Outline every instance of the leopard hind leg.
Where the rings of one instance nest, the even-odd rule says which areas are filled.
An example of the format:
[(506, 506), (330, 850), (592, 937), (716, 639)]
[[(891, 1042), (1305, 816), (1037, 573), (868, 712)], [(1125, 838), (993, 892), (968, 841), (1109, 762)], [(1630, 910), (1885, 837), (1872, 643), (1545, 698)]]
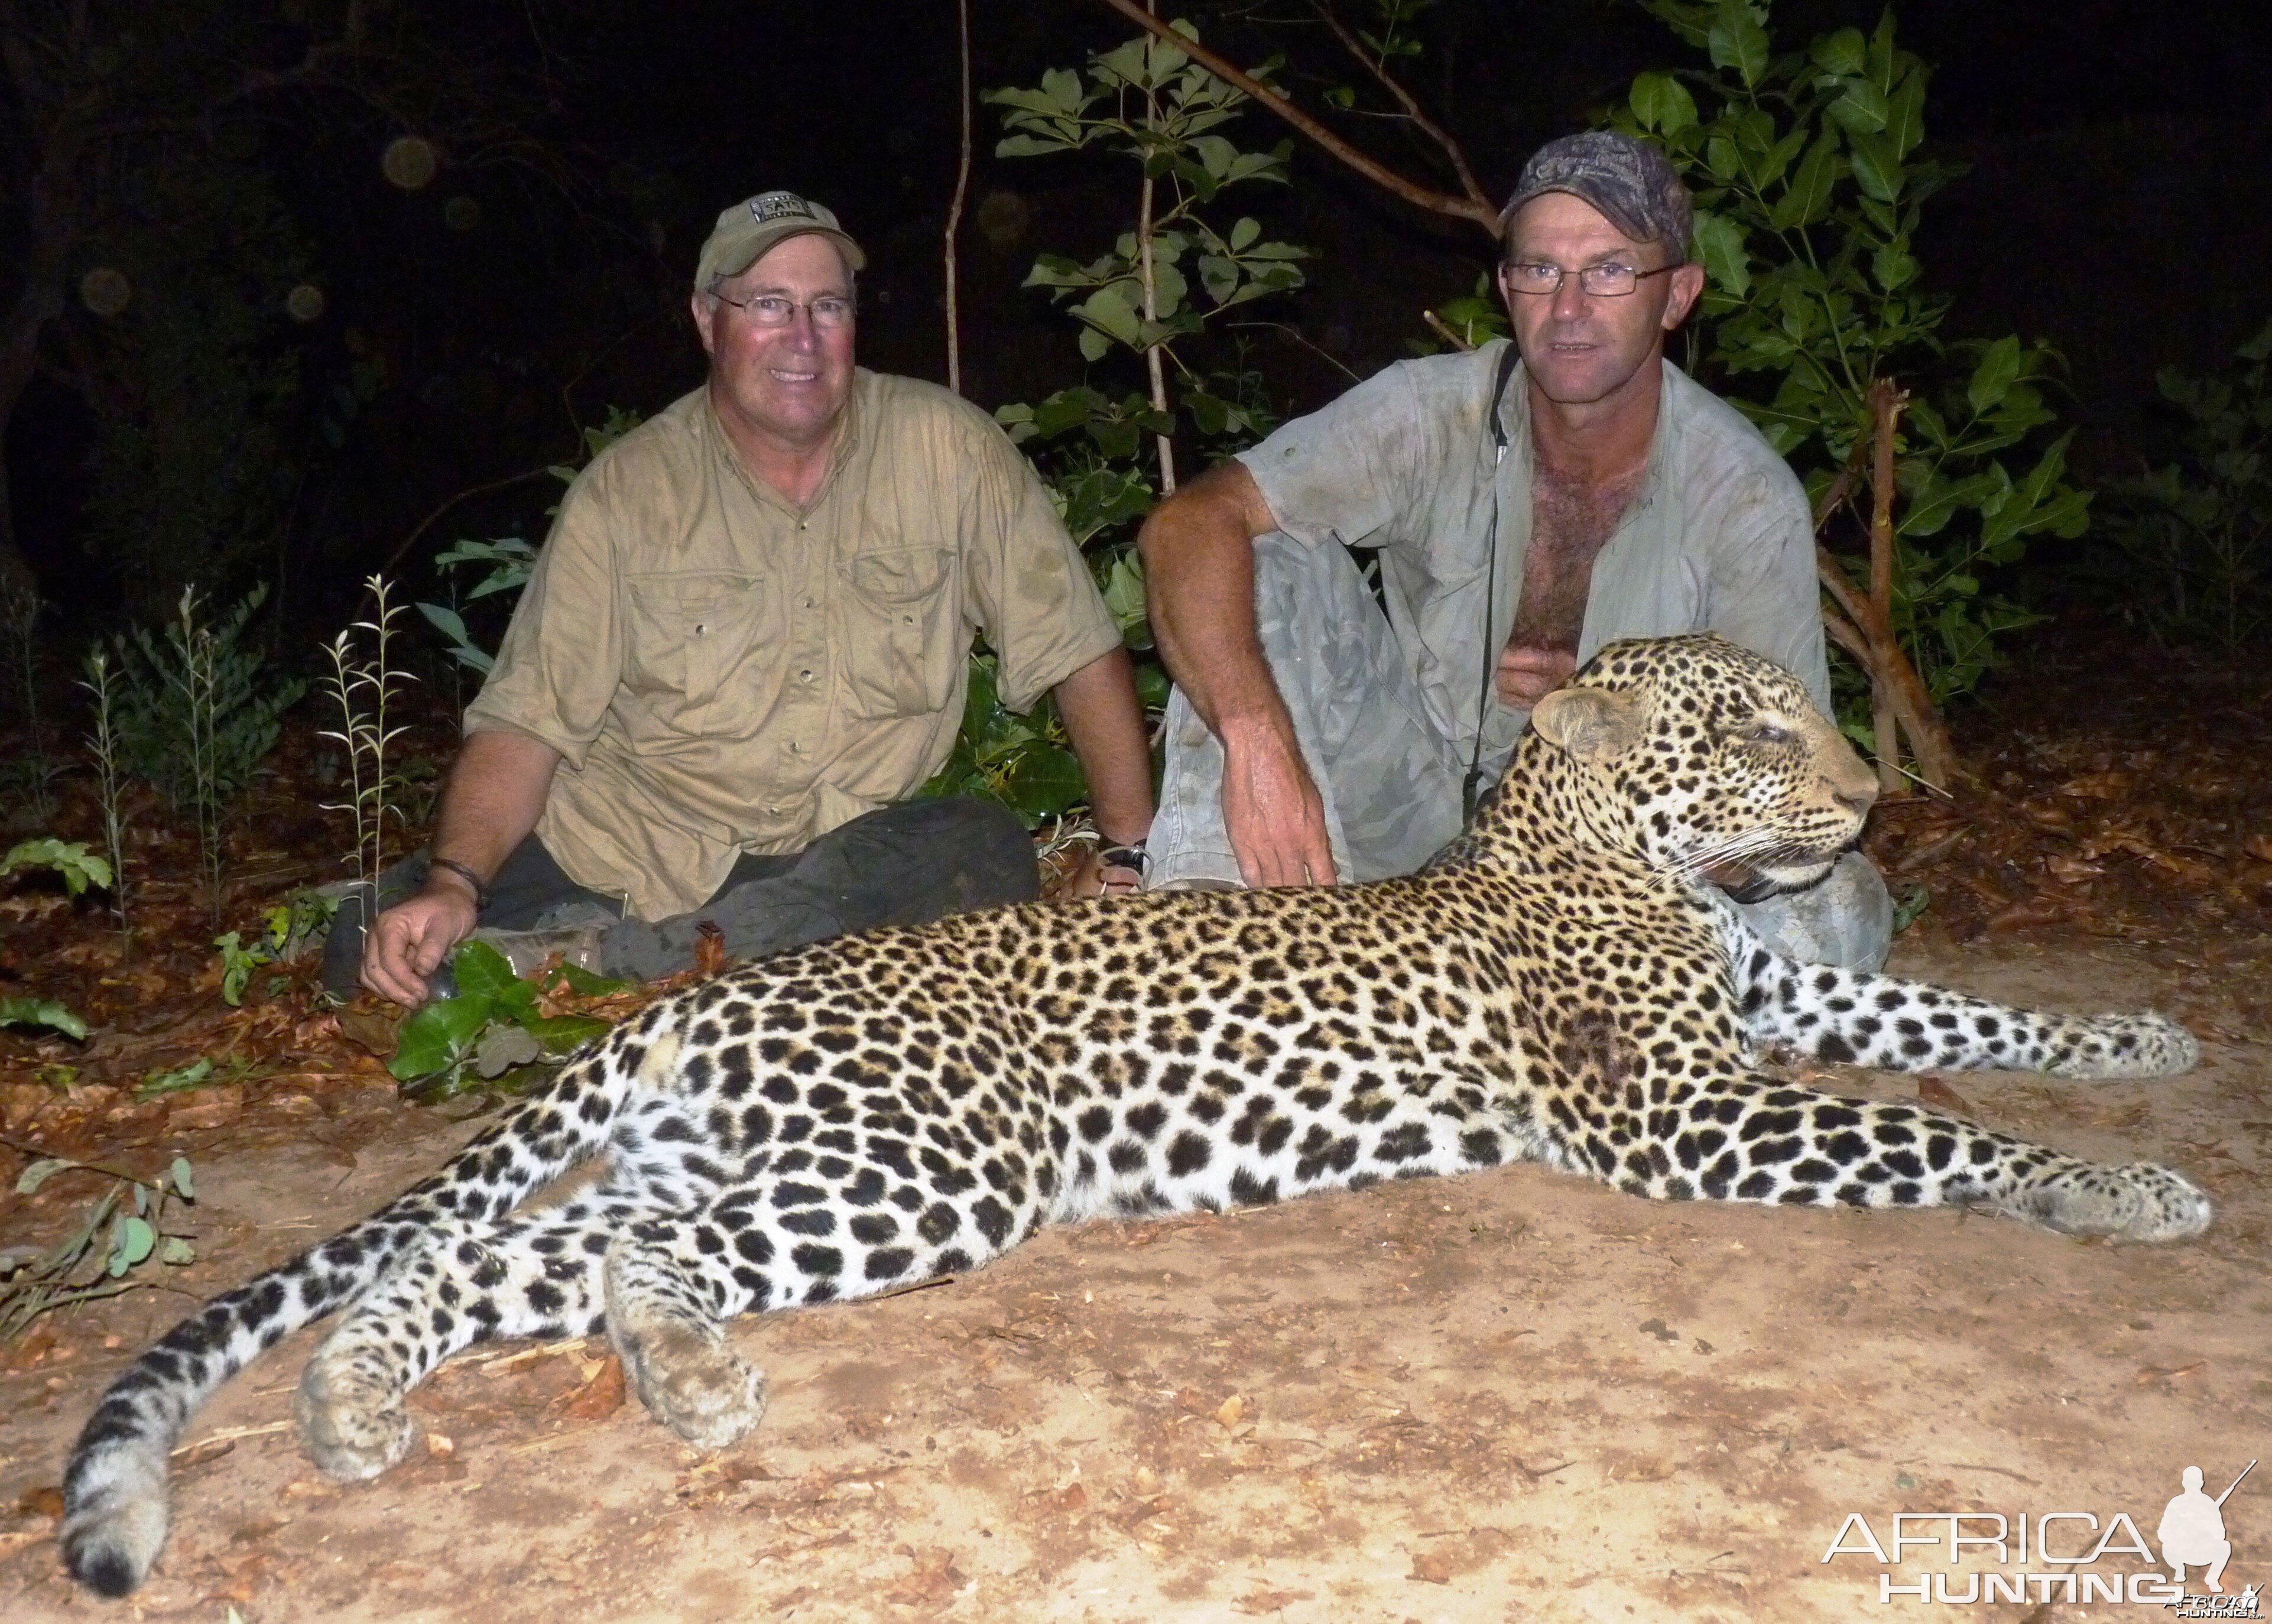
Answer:
[(603, 1318), (599, 1272), (609, 1241), (632, 1209), (580, 1202), (549, 1214), (492, 1225), (454, 1225), (436, 1233), (365, 1293), (308, 1361), (295, 1403), (304, 1449), (322, 1471), (338, 1480), (356, 1481), (375, 1477), (404, 1457), (416, 1435), (403, 1400), (443, 1360), (470, 1345), (497, 1337), (557, 1338), (597, 1331)]
[(734, 1352), (725, 1336), (722, 1319), (745, 1307), (764, 1307), (763, 1282), (738, 1281), (713, 1265), (719, 1232), (680, 1219), (657, 1218), (633, 1224), (609, 1246), (604, 1263), (605, 1320), (631, 1384), (652, 1415), (692, 1445), (707, 1449), (725, 1449), (757, 1426), (766, 1406), (765, 1375)]

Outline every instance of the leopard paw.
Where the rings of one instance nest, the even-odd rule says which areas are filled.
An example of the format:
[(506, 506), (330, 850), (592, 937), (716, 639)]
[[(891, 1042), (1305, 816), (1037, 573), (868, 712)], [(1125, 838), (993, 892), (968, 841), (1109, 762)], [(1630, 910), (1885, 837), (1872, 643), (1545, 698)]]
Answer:
[(337, 1481), (362, 1481), (375, 1478), (405, 1457), (415, 1435), (415, 1427), (402, 1405), (400, 1385), (356, 1367), (356, 1361), (327, 1360), (320, 1350), (304, 1368), (295, 1405), (304, 1449), (321, 1471)]
[(2155, 1011), (2109, 1017), (2089, 1021), (2087, 1034), (2055, 1055), (2046, 1069), (2051, 1075), (2078, 1079), (2156, 1077), (2179, 1075), (2199, 1064), (2200, 1042), (2181, 1024)]
[(2197, 1236), (2208, 1227), (2214, 1211), (2208, 1195), (2178, 1173), (2154, 1164), (2137, 1164), (2123, 1166), (2085, 1166), (2066, 1171), (2027, 1191), (2010, 1206), (2015, 1213), (2065, 1233), (2101, 1236), (2141, 1242), (2167, 1242)]
[(726, 1449), (758, 1425), (766, 1406), (766, 1383), (763, 1374), (731, 1350), (720, 1332), (665, 1322), (615, 1337), (632, 1387), (653, 1416), (690, 1443), (705, 1449)]

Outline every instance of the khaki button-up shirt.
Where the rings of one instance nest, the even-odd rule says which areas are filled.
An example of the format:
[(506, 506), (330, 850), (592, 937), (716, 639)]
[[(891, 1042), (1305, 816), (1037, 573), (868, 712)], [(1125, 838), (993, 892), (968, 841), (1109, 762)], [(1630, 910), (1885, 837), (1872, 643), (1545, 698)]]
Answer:
[(972, 635), (982, 629), (998, 654), (1002, 701), (1018, 710), (1120, 642), (1090, 574), (1032, 469), (982, 410), (924, 382), (858, 370), (825, 484), (802, 510), (748, 473), (699, 389), (602, 452), (570, 488), (481, 695), (466, 712), (466, 729), (509, 728), (543, 741), (564, 757), (535, 831), (564, 871), (583, 886), (624, 898), (628, 913), (650, 920), (699, 907), (715, 891), (741, 853), (792, 852), (852, 817), (906, 796), (946, 763), (960, 727)]
[[(1386, 609), (1432, 719), (1464, 760), (1474, 741), (1486, 675), (1514, 626), (1532, 525), (1532, 439), (1524, 369), (1513, 369), (1499, 409), (1507, 450), (1500, 459), (1491, 426), (1491, 387), (1507, 340), (1473, 352), (1394, 364), (1312, 414), (1288, 422), (1240, 457), (1283, 531), (1302, 541), (1379, 548)], [(1655, 431), (1640, 492), (1595, 561), (1576, 659), (1583, 665), (1608, 641), (1714, 630), (1791, 669), (1827, 714), (1831, 705), (1810, 511), (1800, 481), (1748, 420), (1666, 361)], [(1528, 720), (1492, 700), (1483, 713), (1484, 760), (1502, 758)]]

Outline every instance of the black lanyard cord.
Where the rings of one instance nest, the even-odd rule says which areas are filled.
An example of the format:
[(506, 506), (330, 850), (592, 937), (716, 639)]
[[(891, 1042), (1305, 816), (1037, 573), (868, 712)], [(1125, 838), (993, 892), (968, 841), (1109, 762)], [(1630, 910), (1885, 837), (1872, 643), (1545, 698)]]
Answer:
[(1483, 772), (1479, 760), (1498, 655), (1493, 636), (1495, 626), (1497, 540), (1500, 512), (1498, 474), (1510, 443), (1501, 415), (1502, 399), (1519, 357), (1519, 348), (1510, 339), (1496, 370), (1488, 421), (1494, 450), (1491, 474), (1491, 510), (1487, 532), (1487, 575), (1483, 615), (1483, 655), (1471, 761), (1462, 783), (1463, 828), (1472, 824), (1479, 802)]

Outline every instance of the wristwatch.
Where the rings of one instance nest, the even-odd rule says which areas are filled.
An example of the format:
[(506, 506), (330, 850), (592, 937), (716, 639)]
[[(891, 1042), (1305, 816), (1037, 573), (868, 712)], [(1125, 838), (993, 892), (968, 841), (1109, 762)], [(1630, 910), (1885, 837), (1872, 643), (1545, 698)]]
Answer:
[(1146, 873), (1148, 860), (1145, 842), (1140, 840), (1134, 843), (1101, 846), (1097, 853), (1097, 860), (1101, 868), (1117, 868), (1132, 871), (1140, 877)]

